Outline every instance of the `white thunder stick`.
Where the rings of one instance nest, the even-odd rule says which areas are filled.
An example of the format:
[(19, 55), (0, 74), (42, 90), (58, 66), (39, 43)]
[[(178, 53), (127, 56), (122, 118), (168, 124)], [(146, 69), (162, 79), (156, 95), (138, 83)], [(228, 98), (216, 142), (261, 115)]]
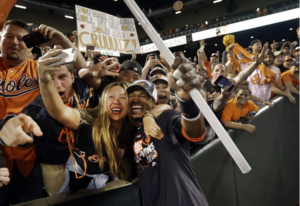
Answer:
[[(193, 100), (199, 108), (220, 139), (223, 144), (230, 154), (240, 169), (244, 174), (249, 172), (252, 169), (227, 133), (206, 102), (202, 97), (199, 91), (193, 88), (189, 93)], [(163, 55), (170, 66), (174, 62), (174, 57), (171, 52), (168, 48), (164, 43), (156, 31), (135, 2), (134, 0), (124, 0), (124, 1), (135, 17), (141, 25), (145, 31)], [(180, 73), (179, 76), (180, 79)]]

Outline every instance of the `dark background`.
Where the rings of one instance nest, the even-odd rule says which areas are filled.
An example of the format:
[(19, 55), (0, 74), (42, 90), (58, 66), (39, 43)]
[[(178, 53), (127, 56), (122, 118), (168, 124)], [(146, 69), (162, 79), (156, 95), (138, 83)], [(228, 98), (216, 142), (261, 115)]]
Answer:
[[(256, 14), (256, 9), (260, 8), (261, 12), (266, 7), (271, 14), (270, 8), (276, 8), (287, 5), (298, 3), (298, 0), (250, 0), (223, 0), (222, 2), (214, 4), (212, 0), (182, 0), (184, 4), (181, 14), (175, 15), (174, 11), (172, 7), (175, 1), (169, 0), (135, 0), (139, 7), (145, 9), (147, 17), (159, 33), (173, 29), (177, 27), (183, 30), (186, 25), (192, 25), (197, 27), (197, 25), (208, 21), (207, 29), (209, 29), (211, 24), (224, 20), (252, 14)], [(21, 19), (29, 23), (33, 23), (37, 25), (42, 23), (53, 27), (61, 31), (67, 35), (71, 34), (73, 30), (76, 30), (76, 19), (66, 19), (64, 15), (75, 16), (75, 4), (115, 15), (119, 14), (123, 17), (129, 17), (133, 18), (133, 16), (123, 1), (121, 0), (116, 1), (112, 0), (55, 0), (20, 0), (16, 3), (27, 7), (26, 9), (13, 8), (7, 19)], [(297, 40), (296, 30), (299, 25), (299, 19), (288, 21), (267, 26), (234, 33), (236, 41), (244, 47), (248, 47), (252, 37), (260, 39), (263, 43), (268, 41), (270, 44), (274, 40), (281, 43), (283, 38), (287, 41), (293, 41)], [(221, 53), (226, 49), (222, 42), (222, 36), (211, 38), (206, 40), (207, 44), (205, 50), (208, 57), (213, 53), (217, 51)], [(199, 46), (198, 42), (188, 41), (187, 45), (171, 48), (171, 52), (178, 51), (186, 51), (185, 56), (193, 59)], [(136, 22), (136, 26), (138, 33), (140, 43), (144, 42), (148, 37), (141, 27)], [(138, 55), (137, 60), (143, 65), (145, 60), (146, 54)], [(131, 55), (125, 55), (121, 54), (120, 62), (131, 58)], [(150, 16), (148, 13), (150, 7), (153, 12)]]

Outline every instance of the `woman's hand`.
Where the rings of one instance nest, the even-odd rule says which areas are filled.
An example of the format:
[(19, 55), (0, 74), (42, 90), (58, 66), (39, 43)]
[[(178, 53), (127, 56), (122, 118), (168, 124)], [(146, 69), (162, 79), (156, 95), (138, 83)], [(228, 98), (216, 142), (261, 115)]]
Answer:
[(160, 127), (157, 125), (153, 117), (149, 115), (147, 115), (143, 117), (143, 119), (144, 131), (147, 136), (149, 135), (154, 138), (159, 140), (163, 138), (163, 134)]

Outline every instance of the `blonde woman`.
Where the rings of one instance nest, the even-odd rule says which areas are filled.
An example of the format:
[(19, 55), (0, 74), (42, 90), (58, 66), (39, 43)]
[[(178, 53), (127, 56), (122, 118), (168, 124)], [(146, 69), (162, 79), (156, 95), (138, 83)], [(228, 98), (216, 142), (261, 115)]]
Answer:
[[(101, 189), (110, 178), (123, 178), (125, 173), (121, 166), (120, 160), (126, 151), (126, 146), (130, 144), (136, 129), (131, 124), (127, 117), (128, 107), (128, 99), (126, 91), (129, 84), (125, 82), (113, 82), (106, 87), (102, 94), (99, 106), (91, 110), (80, 110), (68, 107), (62, 101), (52, 81), (52, 77), (58, 69), (48, 65), (52, 63), (60, 60), (54, 56), (59, 54), (62, 50), (51, 50), (38, 61), (39, 80), (42, 97), (46, 107), (50, 115), (65, 126), (68, 139), (71, 156), (66, 165), (65, 178), (65, 182), (58, 193), (73, 191), (85, 188), (90, 189)], [(142, 121), (149, 123), (147, 127), (150, 135), (150, 133), (160, 139), (162, 135), (160, 129), (154, 130), (154, 127), (159, 128), (149, 114)], [(159, 108), (154, 115), (159, 115), (163, 109)], [(169, 107), (163, 107), (164, 110)]]

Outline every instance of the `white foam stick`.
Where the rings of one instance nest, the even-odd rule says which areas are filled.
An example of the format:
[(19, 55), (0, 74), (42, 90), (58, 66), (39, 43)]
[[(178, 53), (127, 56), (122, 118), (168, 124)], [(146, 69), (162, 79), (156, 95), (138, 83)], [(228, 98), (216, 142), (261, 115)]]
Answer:
[[(243, 173), (248, 173), (251, 169), (250, 165), (247, 162), (236, 146), (223, 127), (220, 122), (216, 117), (206, 102), (202, 97), (199, 91), (194, 89), (189, 92), (192, 98), (201, 111), (220, 139), (223, 144), (234, 160)], [(140, 23), (143, 28), (150, 38), (154, 43), (167, 61), (170, 66), (174, 62), (174, 57), (168, 48), (164, 43), (156, 31), (140, 9), (137, 5), (134, 0), (124, 0), (125, 3), (131, 11), (135, 17)]]

